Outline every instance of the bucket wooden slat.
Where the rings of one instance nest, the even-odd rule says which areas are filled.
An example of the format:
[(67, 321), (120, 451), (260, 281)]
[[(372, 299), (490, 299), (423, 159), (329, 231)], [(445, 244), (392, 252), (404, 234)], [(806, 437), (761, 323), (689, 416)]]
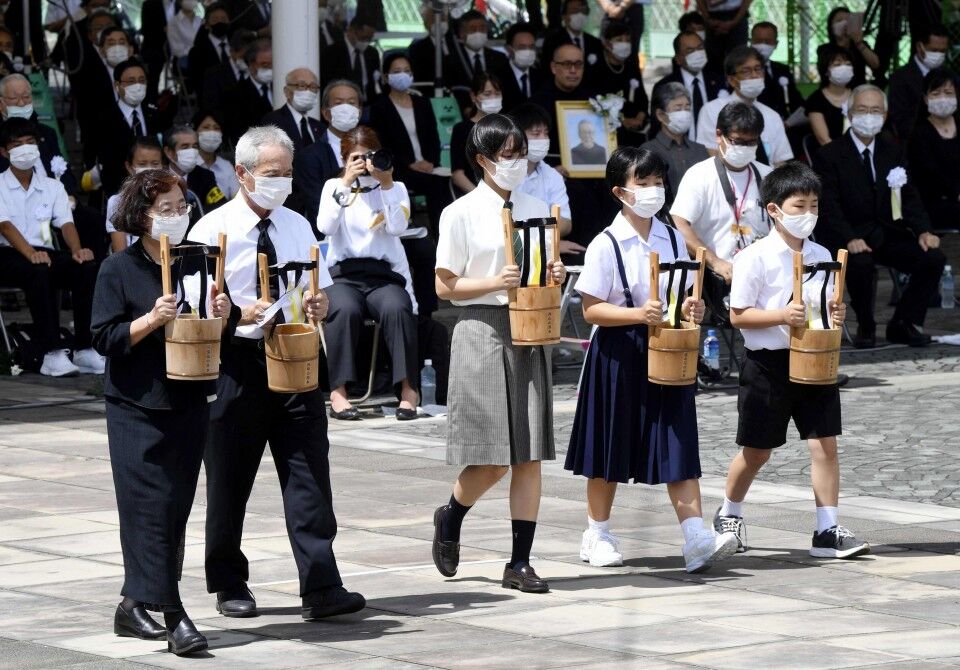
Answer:
[[(831, 385), (837, 382), (842, 335), (841, 329), (836, 326), (830, 329), (810, 329), (803, 327), (792, 327), (790, 336), (789, 377), (791, 382), (807, 385)], [(839, 303), (842, 299), (845, 279), (847, 256), (846, 250), (840, 250), (837, 257), (842, 266), (837, 273), (833, 301)], [(801, 252), (794, 252), (794, 298), (802, 303), (802, 287), (803, 261)]]
[[(668, 319), (657, 326), (649, 328), (648, 351), (648, 381), (661, 385), (672, 386), (686, 386), (696, 383), (698, 356), (700, 340), (700, 326), (692, 321), (681, 321), (680, 328), (674, 328)], [(650, 252), (650, 274), (651, 300), (659, 300), (659, 253)], [(701, 247), (697, 249), (696, 259), (700, 266), (695, 279), (693, 297), (699, 301), (702, 290), (702, 280), (705, 249)]]

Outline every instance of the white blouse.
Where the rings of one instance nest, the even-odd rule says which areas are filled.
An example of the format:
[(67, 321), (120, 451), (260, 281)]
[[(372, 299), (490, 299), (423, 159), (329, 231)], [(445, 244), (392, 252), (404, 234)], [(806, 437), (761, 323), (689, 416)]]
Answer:
[[(410, 296), (415, 315), (418, 309), (412, 286), (412, 279), (406, 254), (399, 237), (408, 227), (410, 212), (410, 204), (406, 186), (401, 182), (394, 182), (393, 187), (387, 190), (378, 188), (366, 193), (353, 194), (338, 177), (327, 180), (322, 190), (317, 220), (317, 229), (326, 236), (329, 244), (326, 259), (328, 267), (332, 267), (344, 259), (357, 258), (371, 258), (388, 262), (392, 270), (404, 277), (406, 290)], [(382, 215), (382, 221), (373, 226), (375, 220)], [(337, 195), (344, 206), (338, 204)]]

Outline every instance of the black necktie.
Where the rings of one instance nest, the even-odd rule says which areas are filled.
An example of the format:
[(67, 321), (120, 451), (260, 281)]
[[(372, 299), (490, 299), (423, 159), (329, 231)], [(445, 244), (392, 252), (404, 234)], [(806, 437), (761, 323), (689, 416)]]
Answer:
[(528, 83), (528, 73), (523, 73), (520, 79), (522, 92), (524, 97), (528, 98), (530, 95)]
[(270, 104), (269, 93), (269, 87), (265, 84), (261, 84), (261, 96), (266, 103)]
[(131, 120), (131, 127), (133, 131), (135, 137), (143, 137), (145, 134), (141, 120), (138, 112), (135, 108), (132, 113)]
[[(277, 258), (275, 246), (268, 234), (268, 229), (271, 224), (270, 218), (266, 218), (257, 223), (259, 233), (257, 244), (257, 250), (258, 256), (261, 252), (267, 256), (268, 264), (272, 269), (277, 265)], [(269, 284), (270, 298), (275, 301), (279, 299), (280, 295), (278, 274), (270, 274), (269, 279)], [(258, 298), (262, 297), (260, 291), (260, 286), (258, 281), (257, 288), (257, 294)]]
[(484, 71), (483, 64), (480, 53), (478, 51), (474, 57), (474, 74), (476, 74)]
[(866, 147), (862, 153), (863, 165), (867, 175), (869, 182), (873, 185), (875, 181), (873, 173), (873, 169), (870, 150)]
[(220, 56), (221, 63), (226, 63), (229, 59), (229, 55), (226, 47), (227, 43), (226, 40), (221, 40), (219, 44)]
[(581, 41), (580, 37), (573, 37), (573, 42), (575, 46), (582, 49)]
[(360, 62), (360, 51), (354, 48), (353, 55), (352, 69), (353, 73), (354, 81), (362, 86), (363, 83), (362, 78), (362, 72)]
[(308, 122), (306, 116), (301, 116), (300, 123), (300, 133), (302, 141), (303, 146), (307, 146), (312, 144), (313, 140), (311, 135), (309, 131), (309, 127)]
[(701, 90), (699, 77), (695, 77), (692, 83), (693, 85), (693, 97), (692, 102), (694, 122), (694, 126), (696, 126), (700, 111), (704, 103), (703, 96)]

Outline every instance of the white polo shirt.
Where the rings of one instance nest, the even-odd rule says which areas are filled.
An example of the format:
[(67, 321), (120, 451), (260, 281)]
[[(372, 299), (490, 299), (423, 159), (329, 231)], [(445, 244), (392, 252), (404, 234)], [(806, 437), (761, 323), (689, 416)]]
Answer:
[[(259, 216), (250, 208), (241, 193), (224, 205), (201, 218), (189, 233), (188, 239), (208, 245), (217, 245), (220, 232), (227, 234), (225, 282), (229, 288), (232, 302), (243, 308), (255, 304), (257, 300), (258, 271), (257, 248)], [(292, 261), (310, 261), (310, 247), (317, 244), (309, 223), (300, 215), (283, 206), (269, 213), (271, 223), (268, 234), (275, 247), (279, 265)], [(255, 325), (242, 325), (235, 330), (238, 336), (253, 339), (263, 338), (262, 328)], [(319, 288), (326, 288), (333, 283), (325, 264), (321, 262), (319, 270)], [(294, 321), (290, 303), (295, 293), (284, 299), (283, 313), (287, 323)], [(309, 272), (304, 272), (299, 285), (304, 288), (309, 287)], [(286, 288), (292, 288), (293, 276), (291, 272)], [(280, 287), (282, 296), (286, 285), (281, 281)]]
[[(439, 234), (436, 255), (436, 268), (448, 270), (458, 277), (469, 278), (484, 278), (498, 275), (505, 265), (504, 238), (502, 215), (504, 200), (482, 180), (477, 188), (456, 200), (442, 211), (439, 226)], [(513, 206), (513, 219), (517, 221), (550, 216), (549, 205), (525, 193), (515, 192), (510, 195)], [(457, 306), (477, 304), (500, 306), (508, 304), (507, 291), (496, 291), (475, 298), (452, 301)], [(546, 256), (550, 257), (552, 250), (548, 247)]]
[[(738, 224), (736, 213), (726, 200), (714, 159), (711, 157), (690, 167), (682, 178), (670, 211), (671, 215), (680, 217), (690, 222), (698, 237), (721, 259), (731, 261), (739, 249), (770, 233), (770, 224), (760, 203), (760, 192), (751, 166), (738, 173), (727, 168), (727, 173), (740, 215)], [(762, 178), (773, 170), (764, 164), (754, 163)]]
[[(67, 194), (61, 182), (34, 170), (28, 189), (24, 189), (9, 167), (0, 176), (0, 220), (10, 220), (30, 246), (50, 248), (52, 244), (52, 235), (51, 226), (61, 228), (64, 224), (74, 222)], [(9, 242), (0, 234), (0, 246), (9, 246)]]
[(571, 216), (567, 190), (562, 175), (554, 168), (540, 160), (533, 172), (529, 173), (517, 189), (517, 192), (528, 194), (550, 205), (560, 205), (560, 216), (569, 220)]
[[(606, 229), (612, 233), (619, 245), (634, 307), (641, 307), (650, 297), (650, 252), (657, 251), (661, 263), (679, 259), (690, 260), (683, 238), (679, 231), (673, 230), (678, 250), (674, 255), (669, 230), (659, 219), (653, 217), (651, 228), (647, 240), (642, 238), (623, 214), (619, 213)], [(613, 244), (605, 232), (601, 232), (588, 244), (582, 269), (576, 284), (576, 289), (581, 295), (586, 294), (617, 306), (627, 306), (623, 286), (618, 269)], [(686, 285), (680, 291), (680, 272), (676, 271), (673, 286), (669, 286), (669, 273), (661, 272), (659, 276), (659, 299), (669, 308), (683, 292), (694, 284), (695, 272), (688, 272)]]
[(705, 104), (701, 110), (697, 123), (697, 134), (696, 141), (713, 150), (717, 150), (717, 143), (716, 134), (718, 117), (722, 109), (733, 102), (746, 102), (756, 107), (763, 114), (764, 128), (760, 137), (767, 155), (772, 164), (779, 164), (793, 159), (794, 155), (787, 138), (784, 125), (780, 116), (771, 108), (758, 101), (750, 103), (742, 99), (735, 93), (725, 97), (719, 97)]
[[(767, 310), (781, 309), (787, 306), (793, 295), (793, 250), (789, 248), (778, 231), (774, 230), (770, 235), (758, 241), (738, 254), (733, 262), (733, 276), (730, 297), (730, 309), (742, 309), (752, 307)], [(741, 330), (746, 348), (754, 351), (764, 349), (770, 350), (789, 349), (790, 328), (785, 325), (766, 328)], [(815, 318), (818, 322), (824, 273), (819, 271), (815, 276), (805, 275), (803, 286), (804, 303), (807, 307), (808, 324)], [(804, 265), (833, 260), (829, 250), (807, 239), (802, 247)], [(832, 272), (827, 291), (828, 301), (833, 296)]]

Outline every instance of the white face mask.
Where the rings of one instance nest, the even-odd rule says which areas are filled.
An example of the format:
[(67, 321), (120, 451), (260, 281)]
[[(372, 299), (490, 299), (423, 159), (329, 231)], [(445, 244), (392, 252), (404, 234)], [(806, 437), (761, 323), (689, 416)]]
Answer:
[(769, 61), (777, 46), (764, 43), (752, 44), (752, 47), (759, 53), (765, 62)]
[(706, 31), (704, 30), (699, 30), (701, 31), (696, 31), (696, 34), (700, 37), (701, 41), (705, 42), (706, 38)]
[(528, 150), (527, 157), (528, 161), (536, 163), (542, 161), (549, 151), (550, 141), (549, 139), (535, 138), (537, 139), (528, 139)]
[(652, 186), (633, 189), (623, 189), (633, 194), (634, 198), (634, 203), (630, 204), (622, 200), (636, 215), (642, 218), (649, 218), (656, 214), (663, 207), (665, 200), (665, 189), (661, 186)]
[(335, 129), (341, 132), (348, 132), (357, 126), (360, 116), (360, 110), (354, 105), (343, 103), (330, 108), (331, 124)]
[(699, 73), (705, 66), (708, 60), (707, 55), (705, 50), (701, 49), (690, 53), (685, 57), (685, 62), (688, 70), (695, 74)]
[(125, 87), (123, 96), (125, 102), (132, 107), (137, 107), (142, 103), (146, 96), (147, 88), (145, 84), (133, 84)]
[(176, 162), (179, 169), (185, 173), (191, 172), (199, 162), (200, 158), (198, 149), (194, 148), (188, 148), (186, 149), (177, 150), (176, 155)]
[(693, 113), (689, 110), (678, 110), (667, 113), (669, 119), (667, 127), (671, 132), (679, 135), (683, 135), (687, 133), (692, 125), (693, 121)]
[(632, 49), (630, 42), (615, 42), (611, 44), (611, 52), (616, 58), (622, 61), (629, 57)]
[(851, 119), (851, 125), (854, 131), (859, 135), (865, 137), (872, 138), (878, 134), (882, 128), (884, 123), (884, 116), (881, 114), (856, 114)]
[(293, 93), (291, 106), (296, 110), (302, 114), (307, 112), (313, 108), (316, 104), (319, 96), (318, 93), (311, 91), (304, 91), (296, 90)]
[(365, 40), (357, 40), (354, 44), (355, 51), (362, 53), (370, 46), (370, 42)]
[(240, 182), (247, 194), (254, 203), (266, 210), (271, 211), (280, 207), (292, 191), (292, 177), (274, 177), (256, 176), (251, 174), (255, 183), (255, 190), (251, 192)]
[(479, 51), (483, 49), (487, 42), (487, 34), (484, 32), (474, 32), (467, 35), (465, 39), (465, 43), (472, 51)]
[(513, 57), (513, 61), (517, 68), (522, 70), (533, 66), (536, 60), (536, 51), (533, 49), (521, 49), (514, 52)]
[(785, 214), (781, 209), (779, 222), (787, 233), (794, 237), (802, 240), (807, 238), (813, 233), (818, 219), (818, 215), (811, 212), (806, 212), (802, 214)]
[(955, 96), (949, 97), (939, 97), (927, 99), (927, 107), (930, 114), (937, 117), (943, 118), (951, 116), (956, 112), (958, 104)]
[(740, 80), (739, 84), (741, 96), (751, 99), (756, 99), (763, 92), (765, 85), (765, 80), (762, 78), (753, 78)]
[(495, 162), (495, 171), (491, 174), (485, 166), (484, 169), (491, 177), (494, 182), (502, 189), (511, 192), (519, 186), (527, 176), (528, 161), (526, 157), (518, 159), (511, 159)]
[(273, 82), (273, 72), (272, 68), (261, 68), (257, 70), (255, 78), (259, 83), (269, 85)]
[(583, 30), (587, 22), (588, 17), (586, 13), (578, 12), (579, 13), (572, 14), (568, 16), (568, 27), (575, 32), (579, 32)]
[(129, 48), (124, 45), (114, 45), (107, 48), (105, 54), (105, 58), (107, 62), (111, 67), (115, 67), (129, 58)]
[(499, 113), (502, 109), (502, 97), (498, 97), (494, 98), (480, 99), (479, 101), (480, 110), (486, 114), (492, 114)]
[(198, 132), (198, 142), (202, 150), (208, 152), (215, 152), (222, 144), (222, 131), (207, 130)]
[(412, 74), (408, 72), (397, 72), (388, 74), (388, 83), (390, 87), (399, 92), (405, 92), (412, 86), (414, 79)]
[(161, 235), (166, 234), (169, 238), (170, 245), (178, 245), (183, 241), (190, 222), (188, 214), (179, 215), (160, 217), (162, 216), (152, 216), (152, 223), (150, 235), (155, 240), (160, 241)]
[(736, 170), (744, 168), (754, 161), (755, 161), (758, 147), (755, 145), (751, 146), (735, 145), (730, 143), (724, 138), (724, 147), (722, 151), (723, 160)]
[(37, 145), (33, 144), (26, 144), (15, 147), (9, 151), (9, 160), (11, 164), (18, 169), (22, 170), (26, 170), (31, 168), (35, 165), (40, 154)]
[(925, 54), (922, 60), (924, 66), (930, 69), (936, 69), (942, 66), (945, 61), (946, 54), (942, 52), (925, 51)]
[(23, 106), (6, 105), (6, 114), (8, 118), (25, 118), (29, 119), (33, 114), (33, 103)]
[(854, 75), (853, 65), (845, 64), (830, 67), (828, 71), (830, 83), (840, 86), (846, 86), (852, 79)]

